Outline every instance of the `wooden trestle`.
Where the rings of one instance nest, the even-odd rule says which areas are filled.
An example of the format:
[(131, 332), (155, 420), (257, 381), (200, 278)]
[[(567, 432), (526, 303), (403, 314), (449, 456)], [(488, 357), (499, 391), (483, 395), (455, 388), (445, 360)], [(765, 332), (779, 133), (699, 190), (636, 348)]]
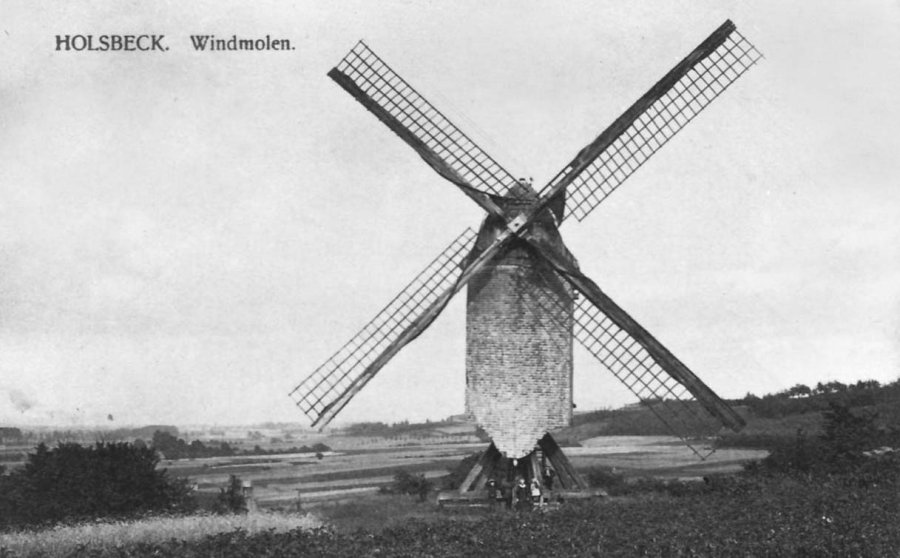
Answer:
[(499, 485), (511, 485), (519, 477), (524, 478), (528, 485), (535, 477), (545, 489), (544, 472), (548, 469), (553, 470), (552, 490), (577, 491), (586, 490), (589, 486), (572, 465), (552, 436), (548, 433), (539, 441), (535, 450), (520, 459), (515, 460), (504, 457), (492, 443), (473, 467), (459, 488), (459, 494), (463, 496), (478, 491), (484, 491), (487, 481), (492, 479)]

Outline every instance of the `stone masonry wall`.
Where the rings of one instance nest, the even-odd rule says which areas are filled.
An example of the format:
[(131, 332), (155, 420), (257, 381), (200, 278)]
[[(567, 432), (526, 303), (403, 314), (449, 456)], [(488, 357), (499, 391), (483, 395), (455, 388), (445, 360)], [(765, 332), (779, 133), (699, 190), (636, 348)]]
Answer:
[(521, 457), (532, 451), (537, 441), (548, 431), (570, 425), (572, 417), (572, 289), (554, 274), (546, 264), (522, 244), (512, 248), (470, 281), (468, 288), (467, 317), (466, 408), (492, 439), (498, 449), (509, 457)]

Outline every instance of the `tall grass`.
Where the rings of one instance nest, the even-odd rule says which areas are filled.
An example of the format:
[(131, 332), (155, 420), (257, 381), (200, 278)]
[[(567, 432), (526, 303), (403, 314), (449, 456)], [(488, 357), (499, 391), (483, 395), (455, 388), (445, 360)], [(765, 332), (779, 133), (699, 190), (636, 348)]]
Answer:
[(177, 517), (156, 517), (130, 521), (101, 521), (69, 526), (62, 525), (44, 530), (0, 533), (0, 556), (42, 556), (53, 557), (70, 555), (78, 549), (95, 548), (112, 548), (139, 543), (161, 543), (172, 539), (185, 540), (196, 540), (211, 535), (241, 529), (251, 534), (267, 531), (284, 532), (299, 528), (310, 529), (322, 525), (319, 520), (309, 515), (267, 512), (253, 512), (240, 515), (197, 515)]

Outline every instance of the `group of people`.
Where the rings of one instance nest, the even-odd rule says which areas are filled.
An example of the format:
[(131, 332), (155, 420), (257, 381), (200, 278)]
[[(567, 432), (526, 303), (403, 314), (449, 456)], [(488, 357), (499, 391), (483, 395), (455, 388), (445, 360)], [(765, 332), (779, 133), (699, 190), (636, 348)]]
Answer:
[(532, 478), (529, 485), (523, 476), (517, 474), (512, 485), (502, 481), (498, 481), (494, 478), (489, 479), (486, 484), (488, 502), (493, 508), (501, 506), (519, 511), (526, 511), (542, 507), (549, 501), (553, 487), (554, 471), (548, 467), (544, 472), (541, 479)]

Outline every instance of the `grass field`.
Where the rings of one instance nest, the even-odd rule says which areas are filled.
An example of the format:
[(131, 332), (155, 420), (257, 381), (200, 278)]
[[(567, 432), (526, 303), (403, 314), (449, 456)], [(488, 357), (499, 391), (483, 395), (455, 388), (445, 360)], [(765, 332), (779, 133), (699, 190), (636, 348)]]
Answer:
[(15, 541), (15, 548), (0, 537), (0, 546), (6, 545), (13, 556), (234, 556), (406, 556), (410, 557), (527, 556), (818, 556), (897, 556), (900, 551), (900, 508), (895, 486), (857, 487), (840, 482), (823, 482), (784, 477), (723, 484), (694, 483), (680, 494), (650, 493), (573, 502), (544, 513), (521, 513), (475, 509), (442, 510), (409, 497), (380, 495), (355, 499), (349, 504), (327, 503), (315, 511), (320, 518), (338, 529), (315, 529), (317, 522), (301, 516), (283, 526), (263, 520), (250, 529), (231, 524), (205, 529), (191, 527), (192, 518), (181, 519), (183, 525), (142, 527), (142, 523), (98, 524), (40, 534)]
[(322, 522), (312, 515), (257, 512), (244, 515), (199, 515), (183, 517), (156, 517), (131, 521), (99, 522), (68, 526), (58, 526), (47, 530), (0, 533), (0, 555), (47, 557), (70, 556), (80, 549), (89, 548), (99, 551), (137, 544), (159, 544), (173, 539), (192, 541), (220, 533), (232, 532), (239, 529), (249, 534), (264, 532), (285, 532), (300, 528), (307, 529), (320, 526)]

